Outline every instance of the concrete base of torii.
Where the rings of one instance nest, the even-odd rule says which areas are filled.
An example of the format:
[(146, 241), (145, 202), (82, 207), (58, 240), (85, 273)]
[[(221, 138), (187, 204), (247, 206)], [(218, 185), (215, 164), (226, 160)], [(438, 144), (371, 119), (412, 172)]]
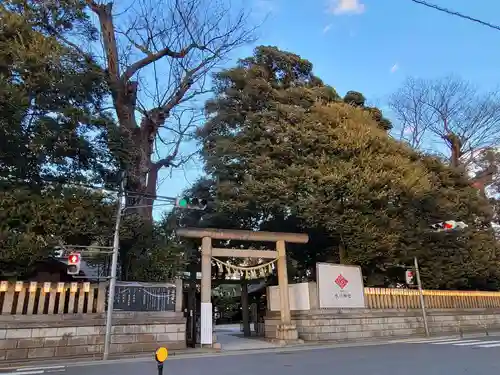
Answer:
[(276, 339), (272, 339), (271, 341), (280, 345), (280, 346), (284, 346), (304, 343), (304, 341), (298, 337), (298, 332), (295, 324), (281, 324), (277, 326), (276, 333)]

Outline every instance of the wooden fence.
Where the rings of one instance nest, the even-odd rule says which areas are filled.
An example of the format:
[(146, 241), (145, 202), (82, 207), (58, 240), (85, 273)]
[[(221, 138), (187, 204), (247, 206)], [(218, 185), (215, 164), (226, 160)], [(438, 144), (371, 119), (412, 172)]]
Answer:
[[(96, 284), (82, 283), (21, 282), (9, 283), (5, 281), (0, 281), (0, 315), (45, 315), (81, 313), (85, 314), (100, 313), (105, 312), (106, 292), (107, 283)], [(500, 292), (424, 290), (425, 305), (429, 309), (451, 309), (500, 308)], [(367, 307), (371, 309), (416, 309), (420, 307), (419, 290), (409, 289), (365, 288), (365, 296)]]
[[(425, 306), (429, 309), (464, 309), (487, 308), (500, 308), (500, 292), (468, 291), (452, 291), (430, 290), (423, 290)], [(420, 307), (419, 291), (414, 289), (400, 289), (378, 288), (365, 288), (365, 299), (368, 308), (375, 309), (415, 309)]]
[(85, 314), (105, 312), (106, 284), (76, 283), (78, 282), (66, 283), (61, 282), (57, 283), (45, 282), (41, 283), (33, 282), (26, 283), (21, 281), (13, 283), (2, 281), (0, 283), (0, 315), (43, 315), (66, 314), (83, 313)]

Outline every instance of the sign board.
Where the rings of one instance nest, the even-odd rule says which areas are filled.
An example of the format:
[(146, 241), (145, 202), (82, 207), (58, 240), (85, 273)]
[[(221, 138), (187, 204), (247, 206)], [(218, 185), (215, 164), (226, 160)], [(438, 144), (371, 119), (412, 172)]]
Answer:
[(176, 295), (176, 288), (175, 284), (155, 283), (123, 282), (117, 282), (115, 287), (114, 310), (119, 311), (175, 311)]
[(364, 288), (361, 270), (359, 266), (350, 266), (327, 263), (316, 263), (317, 273), (317, 280), (318, 292), (319, 308), (365, 308)]

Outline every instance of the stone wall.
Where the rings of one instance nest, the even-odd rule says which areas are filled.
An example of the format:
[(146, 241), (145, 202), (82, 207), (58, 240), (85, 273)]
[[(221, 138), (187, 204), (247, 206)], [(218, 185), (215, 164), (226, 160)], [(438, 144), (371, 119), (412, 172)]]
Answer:
[[(407, 337), (423, 335), (425, 332), (421, 310), (398, 310), (352, 309), (323, 309), (321, 310), (298, 311), (292, 312), (292, 323), (296, 324), (299, 336), (303, 341), (340, 341), (386, 337)], [(493, 330), (500, 328), (500, 309), (447, 309), (445, 310), (431, 310), (427, 311), (429, 328), (432, 334), (439, 334)], [(271, 339), (276, 338), (276, 327), (279, 322), (279, 313), (268, 312), (265, 321), (265, 337)]]
[[(72, 357), (93, 357), (102, 356), (104, 344), (105, 323), (104, 314), (66, 314), (62, 315), (0, 315), (0, 361), (12, 361), (30, 359)], [(181, 349), (186, 347), (185, 334), (185, 319), (182, 312), (142, 312), (134, 313), (114, 313), (112, 339), (110, 349), (111, 354), (133, 354), (143, 352), (153, 353), (157, 347), (164, 346), (170, 349)]]

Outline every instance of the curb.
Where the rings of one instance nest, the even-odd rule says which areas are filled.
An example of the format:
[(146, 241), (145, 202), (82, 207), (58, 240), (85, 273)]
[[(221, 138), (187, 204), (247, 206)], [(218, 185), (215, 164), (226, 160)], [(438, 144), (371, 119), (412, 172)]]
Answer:
[[(229, 350), (217, 350), (207, 349), (195, 352), (196, 349), (169, 354), (168, 361), (176, 360), (215, 357), (235, 356), (242, 355), (249, 355), (263, 353), (287, 353), (314, 350), (357, 347), (388, 345), (393, 344), (389, 341), (359, 341), (355, 342), (333, 342), (315, 343), (251, 349), (245, 348)], [(112, 365), (118, 363), (130, 363), (154, 361), (154, 354), (144, 354), (131, 357), (115, 358), (104, 361), (99, 358), (91, 359), (79, 358), (66, 358), (54, 361), (14, 362), (0, 369), (0, 375), (6, 375), (5, 371), (9, 374), (22, 375), (38, 374), (48, 373), (53, 368), (65, 369), (69, 368), (78, 367), (106, 365)]]
[[(154, 353), (137, 353), (121, 356), (112, 354), (110, 359), (106, 361), (102, 361), (102, 355), (103, 354), (85, 357), (67, 357), (59, 359), (21, 360), (11, 361), (9, 362), (4, 360), (0, 369), (0, 375), (4, 375), (5, 372), (20, 371), (38, 371), (43, 369), (47, 371), (53, 368), (70, 367), (78, 366), (81, 364), (85, 365), (96, 364), (110, 364), (120, 362), (139, 362), (153, 360), (154, 358)], [(201, 350), (197, 349), (191, 349), (187, 350), (172, 350), (169, 354), (169, 360), (183, 358), (186, 356), (202, 356), (205, 354), (209, 354), (215, 352), (211, 349), (205, 349)], [(15, 373), (18, 375), (23, 375), (18, 372)]]

